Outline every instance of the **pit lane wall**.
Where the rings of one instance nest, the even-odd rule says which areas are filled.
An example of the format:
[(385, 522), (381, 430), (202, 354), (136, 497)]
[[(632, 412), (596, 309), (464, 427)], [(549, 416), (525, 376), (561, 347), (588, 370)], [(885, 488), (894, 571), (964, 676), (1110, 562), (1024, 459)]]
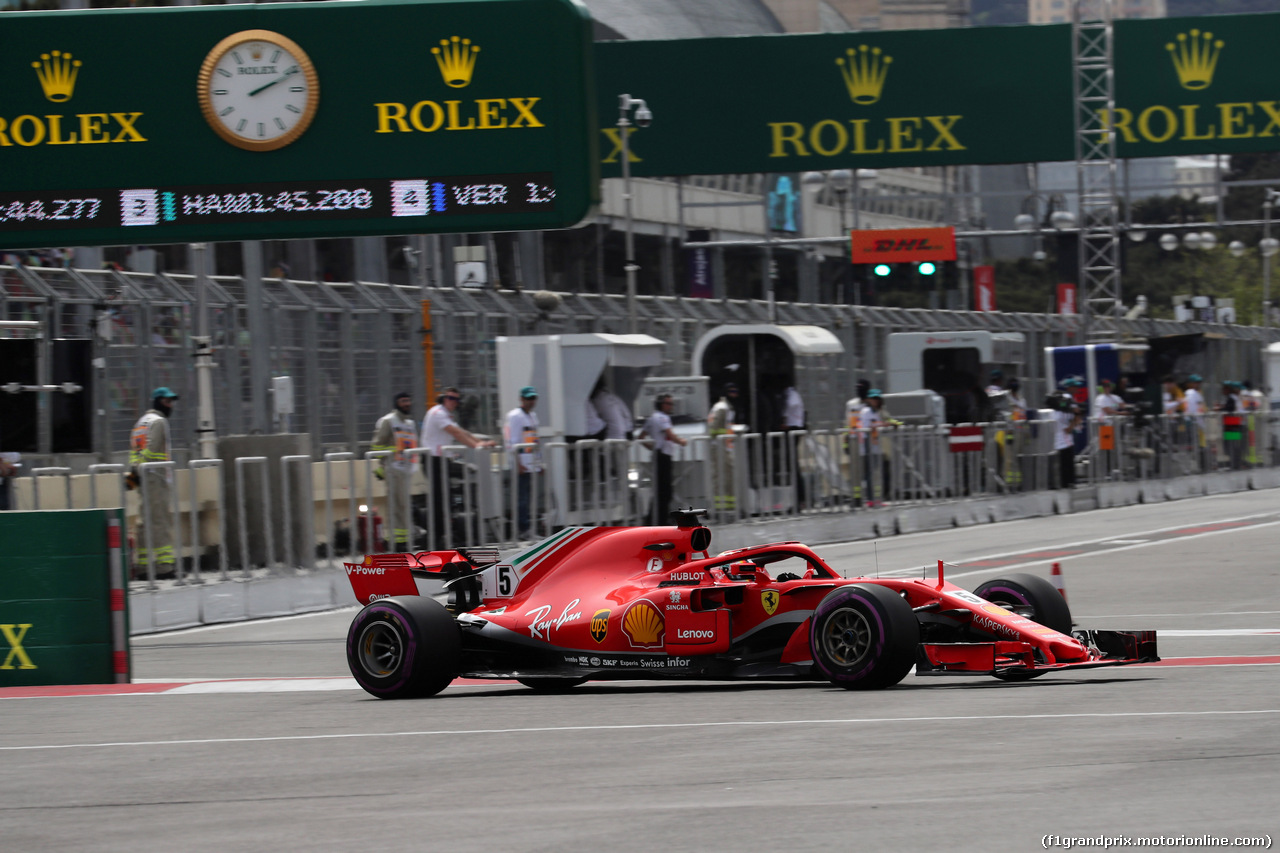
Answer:
[[(1249, 471), (1222, 472), (1138, 483), (1114, 483), (1076, 489), (877, 509), (854, 514), (826, 514), (714, 525), (714, 547), (717, 551), (784, 540), (797, 540), (815, 545), (1048, 516), (1145, 503), (1152, 503), (1244, 491), (1280, 488), (1280, 469), (1257, 469)], [(336, 568), (321, 567), (310, 573), (239, 578), (229, 583), (187, 584), (149, 590), (137, 588), (129, 594), (133, 632), (139, 635), (202, 625), (323, 611), (357, 604), (341, 564)], [(440, 590), (423, 585), (419, 589), (426, 595)]]
[(126, 558), (123, 537), (124, 512), (117, 509), (0, 512), (0, 687), (128, 682), (129, 678), (128, 618), (125, 585)]

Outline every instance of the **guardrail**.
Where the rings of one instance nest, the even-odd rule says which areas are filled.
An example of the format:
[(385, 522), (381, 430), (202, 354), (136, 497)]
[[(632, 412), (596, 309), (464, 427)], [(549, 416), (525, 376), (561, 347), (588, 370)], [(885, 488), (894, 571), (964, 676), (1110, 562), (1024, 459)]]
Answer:
[[(21, 508), (95, 507), (102, 502), (125, 506), (130, 521), (153, 520), (134, 530), (135, 577), (151, 588), (168, 574), (168, 546), (172, 548), (175, 581), (180, 584), (231, 578), (232, 562), (242, 576), (313, 570), (318, 556), (332, 569), (342, 557), (369, 551), (441, 549), (481, 545), (512, 548), (567, 526), (642, 524), (650, 517), (655, 483), (653, 451), (647, 441), (587, 440), (488, 448), (444, 447), (440, 458), (419, 447), (403, 454), (409, 465), (392, 469), (388, 451), (326, 454), (321, 463), (299, 454), (278, 459), (281, 508), (273, 520), (269, 457), (235, 458), (236, 490), (227, 497), (223, 460), (196, 460), (184, 469), (169, 461), (139, 465), (139, 489), (125, 491), (125, 465), (94, 465), (86, 477), (62, 468), (37, 468), (17, 492)], [(1047, 491), (1061, 486), (1061, 453), (1055, 449), (1053, 420), (996, 423), (881, 427), (874, 430), (825, 430), (693, 436), (672, 455), (673, 505), (706, 507), (719, 524), (858, 511), (883, 505), (925, 505), (971, 498)], [(1079, 486), (1152, 480), (1272, 466), (1278, 463), (1276, 413), (1090, 421), (1074, 434), (1070, 462)], [(536, 452), (534, 469), (523, 479), (511, 470), (512, 456)], [(98, 478), (116, 475), (115, 495), (99, 493)], [(61, 494), (40, 487), (51, 477), (62, 478)], [(237, 539), (238, 560), (228, 556), (228, 535)], [(384, 480), (373, 474), (379, 464), (387, 466)], [(251, 474), (261, 475), (260, 487), (250, 487)], [(251, 550), (251, 535), (265, 550)], [(276, 527), (284, 538), (276, 551)]]

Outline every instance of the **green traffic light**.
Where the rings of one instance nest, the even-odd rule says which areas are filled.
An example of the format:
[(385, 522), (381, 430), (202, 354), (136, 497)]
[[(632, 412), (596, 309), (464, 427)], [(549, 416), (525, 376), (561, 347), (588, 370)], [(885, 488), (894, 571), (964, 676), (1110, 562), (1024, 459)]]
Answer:
[(891, 269), (888, 264), (877, 264), (873, 269), (874, 274), (878, 276), (889, 276)]
[(937, 268), (935, 264), (931, 262), (923, 262), (918, 265), (918, 271), (923, 275), (931, 275), (935, 273)]

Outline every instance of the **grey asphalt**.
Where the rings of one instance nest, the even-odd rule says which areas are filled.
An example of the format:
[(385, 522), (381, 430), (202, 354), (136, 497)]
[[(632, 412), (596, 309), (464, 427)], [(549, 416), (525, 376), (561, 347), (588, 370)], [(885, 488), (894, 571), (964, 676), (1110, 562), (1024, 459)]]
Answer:
[[(892, 690), (862, 694), (819, 685), (587, 684), (566, 695), (540, 695), (508, 685), (454, 686), (430, 701), (384, 702), (351, 689), (143, 696), (0, 699), (0, 848), (7, 850), (622, 850), (1042, 850), (1043, 836), (1252, 836), (1277, 834), (1275, 769), (1280, 752), (1280, 666), (1187, 666), (1091, 670), (1011, 685), (985, 678), (910, 678)], [(1280, 492), (1266, 491), (820, 547), (835, 566), (850, 575), (913, 571), (947, 560), (949, 577), (969, 587), (1002, 572), (962, 565), (1086, 541), (1103, 546), (1061, 562), (1075, 620), (1084, 626), (1157, 628), (1163, 657), (1280, 655)], [(135, 676), (144, 679), (346, 677), (343, 642), (350, 611), (145, 637), (134, 641)], [(1251, 518), (1244, 526), (1156, 541), (1158, 532)], [(1048, 574), (1048, 564), (1021, 557), (1013, 570)]]

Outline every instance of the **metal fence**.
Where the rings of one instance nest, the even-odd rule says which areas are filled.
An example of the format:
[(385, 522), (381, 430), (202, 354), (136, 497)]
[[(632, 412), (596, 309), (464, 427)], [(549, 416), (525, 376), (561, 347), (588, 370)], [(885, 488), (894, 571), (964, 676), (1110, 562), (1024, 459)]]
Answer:
[[(446, 447), (447, 464), (396, 477), (378, 474), (384, 452), (334, 452), (318, 463), (303, 455), (279, 459), (281, 494), (271, 494), (267, 476), (245, 479), (251, 468), (265, 472), (267, 457), (242, 457), (233, 462), (237, 490), (224, 489), (224, 466), (219, 460), (197, 460), (187, 467), (162, 462), (146, 465), (174, 473), (175, 488), (167, 491), (178, 583), (333, 567), (341, 557), (375, 551), (491, 546), (510, 548), (568, 526), (644, 524), (650, 517), (654, 489), (652, 452), (644, 441), (550, 442), (539, 447), (543, 472), (531, 475), (528, 532), (518, 529), (519, 490), (503, 448)], [(875, 431), (823, 430), (691, 437), (672, 459), (674, 504), (709, 508), (712, 523), (739, 523), (1040, 492), (1060, 488), (1060, 454), (1054, 448), (1052, 419), (963, 425), (882, 427)], [(1260, 413), (1091, 421), (1079, 430), (1070, 462), (1079, 486), (1140, 482), (1277, 465), (1280, 459), (1275, 415)], [(127, 505), (132, 521), (148, 495), (125, 491), (122, 465), (99, 465), (89, 475), (75, 475), (67, 468), (40, 469), (18, 495), (18, 509)], [(159, 567), (153, 563), (135, 568), (135, 577), (154, 585)], [(135, 547), (155, 548), (148, 530), (135, 530)], [(284, 506), (282, 526), (256, 507)], [(390, 532), (398, 526), (408, 530), (408, 540), (398, 546)], [(250, 547), (252, 538), (265, 539), (265, 550)], [(520, 444), (514, 454), (534, 449)]]
[[(406, 389), (420, 398), (424, 388), (457, 385), (466, 395), (459, 420), (473, 432), (496, 434), (513, 389), (498, 389), (495, 337), (588, 332), (625, 333), (628, 329), (627, 299), (613, 294), (558, 294), (550, 299), (514, 291), (425, 288), (361, 282), (340, 283), (265, 279), (252, 288), (240, 277), (210, 277), (206, 289), (215, 358), (215, 410), (219, 435), (290, 431), (310, 434), (316, 460), (331, 452), (364, 452), (375, 420), (389, 409), (392, 394)], [(93, 339), (96, 363), (94, 449), (99, 461), (121, 461), (134, 420), (147, 408), (150, 389), (166, 384), (184, 398), (174, 413), (172, 435), (181, 461), (195, 448), (195, 377), (191, 340), (195, 327), (196, 281), (188, 275), (0, 265), (0, 319), (41, 320), (54, 336)], [(1043, 347), (1085, 343), (1077, 316), (958, 311), (641, 296), (636, 301), (639, 329), (665, 341), (664, 359), (653, 375), (688, 376), (698, 371), (691, 361), (697, 340), (719, 325), (768, 323), (814, 325), (828, 329), (842, 342), (843, 353), (797, 359), (796, 386), (804, 399), (811, 427), (830, 430), (844, 424), (844, 404), (859, 378), (885, 388), (887, 338), (894, 332), (983, 330), (1024, 334), (1028, 361), (1021, 369), (1024, 396), (1035, 401), (1045, 394)], [(1112, 341), (1198, 333), (1206, 343), (1202, 373), (1210, 390), (1226, 378), (1266, 384), (1259, 352), (1271, 336), (1259, 327), (1143, 319), (1094, 318), (1094, 333)], [(293, 414), (276, 417), (270, 379), (286, 375), (293, 381)], [(41, 428), (41, 452), (48, 454), (50, 428)], [(423, 356), (429, 353), (435, 369), (428, 378)], [(63, 463), (46, 455), (45, 464)]]

